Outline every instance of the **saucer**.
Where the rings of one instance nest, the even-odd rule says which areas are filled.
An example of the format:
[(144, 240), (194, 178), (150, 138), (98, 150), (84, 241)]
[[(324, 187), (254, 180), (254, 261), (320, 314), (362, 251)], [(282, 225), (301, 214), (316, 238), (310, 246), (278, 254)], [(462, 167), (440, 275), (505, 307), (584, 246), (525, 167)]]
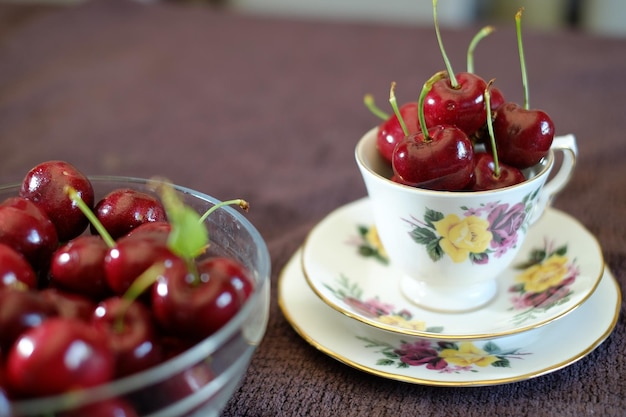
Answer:
[(596, 290), (584, 304), (566, 316), (543, 327), (541, 336), (529, 343), (519, 347), (503, 347), (499, 339), (489, 340), (482, 344), (472, 341), (441, 343), (430, 340), (390, 333), (353, 320), (324, 303), (308, 286), (301, 268), (301, 249), (292, 256), (281, 272), (278, 285), (278, 303), (285, 317), (297, 333), (310, 344), (327, 355), (349, 366), (380, 377), (418, 384), (440, 386), (479, 386), (503, 384), (530, 379), (562, 369), (588, 355), (608, 337), (617, 323), (621, 301), (621, 293), (613, 275), (606, 269)]
[(302, 267), (306, 280), (312, 289), (327, 305), (349, 317), (377, 328), (400, 334), (451, 340), (485, 339), (520, 333), (543, 326), (564, 316), (583, 304), (594, 292), (603, 274), (604, 264), (601, 248), (594, 236), (572, 217), (556, 209), (548, 208), (543, 215), (531, 228), (512, 265), (497, 278), (497, 294), (490, 303), (476, 310), (462, 313), (443, 313), (422, 308), (408, 300), (401, 291), (402, 273), (389, 264), (376, 235), (368, 199), (364, 198), (338, 208), (321, 221), (308, 235), (302, 249)]

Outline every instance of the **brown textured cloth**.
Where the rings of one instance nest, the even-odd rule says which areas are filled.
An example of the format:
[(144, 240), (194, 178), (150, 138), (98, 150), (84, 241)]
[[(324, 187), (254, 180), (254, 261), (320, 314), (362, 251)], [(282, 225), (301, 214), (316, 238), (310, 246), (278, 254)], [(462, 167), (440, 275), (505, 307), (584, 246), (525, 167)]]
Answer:
[[(248, 216), (267, 240), (273, 263), (271, 316), (268, 331), (239, 390), (223, 414), (229, 416), (325, 415), (536, 416), (626, 416), (626, 327), (621, 317), (612, 336), (590, 355), (567, 368), (535, 379), (502, 386), (475, 388), (437, 388), (390, 381), (352, 369), (317, 351), (296, 335), (282, 315), (276, 301), (276, 281), (281, 268), (316, 223), (331, 210), (366, 194), (352, 155), (357, 139), (378, 121), (362, 105), (362, 95), (371, 91), (385, 107), (390, 81), (396, 80), (399, 101), (415, 100), (425, 78), (443, 67), (432, 28), (420, 28), (278, 20), (239, 16), (199, 6), (145, 5), (119, 1), (96, 1), (65, 9), (28, 10), (14, 5), (0, 7), (0, 183), (19, 181), (31, 166), (48, 159), (67, 159), (88, 174), (109, 174), (148, 177), (156, 174), (223, 199), (243, 196), (253, 204)], [(624, 102), (626, 95), (626, 40), (599, 38), (576, 33), (524, 33), (532, 104), (550, 113), (560, 134), (576, 133), (580, 149), (580, 162), (570, 185), (556, 200), (555, 206), (575, 216), (596, 235), (602, 245), (607, 263), (623, 287), (626, 283), (626, 152)], [(521, 102), (522, 92), (513, 24), (501, 28), (478, 47), (476, 70), (485, 78), (494, 78), (510, 100)], [(456, 72), (465, 69), (465, 49), (476, 28), (443, 31), (444, 41)]]

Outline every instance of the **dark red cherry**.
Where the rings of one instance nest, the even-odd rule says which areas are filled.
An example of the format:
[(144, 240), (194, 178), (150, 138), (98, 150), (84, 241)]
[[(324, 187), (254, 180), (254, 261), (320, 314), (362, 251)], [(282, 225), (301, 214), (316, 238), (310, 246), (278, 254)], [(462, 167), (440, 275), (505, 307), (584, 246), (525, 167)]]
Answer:
[(44, 270), (48, 266), (52, 253), (56, 250), (58, 243), (57, 233), (54, 224), (42, 214), (40, 216), (31, 214), (28, 210), (24, 210), (10, 205), (0, 205), (0, 243), (6, 244), (23, 255), (31, 265), (35, 271)]
[(63, 161), (47, 161), (36, 166), (29, 171), (23, 180), (19, 194), (24, 197), (34, 202), (41, 207), (56, 227), (59, 241), (67, 241), (81, 234), (88, 225), (88, 221), (76, 204), (67, 195), (64, 189), (68, 185), (76, 190), (81, 198), (89, 207), (93, 207), (94, 201), (94, 193), (92, 185), (88, 178), (73, 165)]
[(158, 276), (157, 281), (152, 290), (152, 307), (155, 318), (164, 329), (172, 334), (191, 339), (198, 340), (210, 335), (220, 328), (237, 313), (249, 296), (253, 287), (253, 282), (245, 268), (235, 261), (229, 258), (215, 257), (200, 261), (197, 265), (198, 276), (196, 277), (189, 273), (184, 261), (179, 258), (172, 258), (168, 261), (165, 272)]
[(522, 172), (516, 168), (499, 161), (499, 176), (495, 172), (495, 163), (492, 154), (480, 152), (474, 154), (474, 173), (473, 178), (467, 189), (473, 191), (483, 191), (496, 189), (518, 184), (525, 181), (526, 179)]
[(92, 322), (94, 327), (107, 334), (107, 342), (115, 357), (116, 373), (118, 377), (129, 375), (148, 368), (158, 363), (162, 356), (151, 312), (145, 305), (138, 302), (131, 302), (119, 297), (111, 297), (100, 302), (94, 311)]
[(84, 235), (75, 238), (58, 248), (52, 256), (49, 274), (50, 285), (71, 292), (83, 295), (93, 299), (98, 300), (110, 295), (111, 291), (107, 283), (104, 268), (104, 259), (110, 249), (100, 236)]
[(457, 86), (453, 88), (449, 76), (435, 82), (425, 98), (424, 107), (424, 114), (426, 122), (426, 126), (431, 127), (437, 125), (449, 125), (457, 127), (470, 137), (486, 124), (484, 93), (487, 83), (477, 75), (470, 73), (463, 72), (456, 74)]
[(456, 127), (448, 126), (436, 126), (427, 130), (430, 138), (425, 138), (424, 134), (420, 133), (407, 137), (397, 146), (393, 156), (393, 166), (395, 180), (400, 183), (426, 189), (454, 191), (463, 189), (470, 181), (473, 174), (473, 146), (466, 134)]
[(32, 397), (52, 395), (74, 390), (91, 387), (111, 381), (114, 375), (114, 357), (107, 344), (104, 335), (80, 320), (63, 318), (51, 318), (23, 333), (14, 343), (6, 359), (7, 383), (21, 397)]
[(0, 288), (7, 287), (11, 287), (21, 289), (35, 289), (37, 286), (37, 277), (34, 270), (23, 255), (7, 245), (0, 243)]
[(171, 253), (163, 241), (149, 237), (143, 238), (130, 236), (118, 239), (115, 246), (108, 251), (104, 261), (104, 270), (108, 286), (116, 295), (123, 295), (139, 275), (164, 256), (169, 256)]
[[(113, 239), (117, 239), (127, 234), (133, 229), (144, 223), (162, 221), (166, 221), (167, 219), (165, 210), (159, 199), (152, 195), (133, 189), (119, 189), (111, 192), (96, 204), (94, 211), (96, 215)], [(91, 229), (92, 233), (97, 233), (92, 224)]]
[[(398, 143), (404, 139), (405, 135), (397, 116), (393, 114), (385, 121), (379, 125), (377, 135), (377, 148), (382, 157), (391, 164), (393, 151)], [(405, 104), (398, 109), (407, 129), (410, 134), (414, 134), (420, 131), (418, 116), (418, 102), (411, 102)]]
[(553, 122), (547, 114), (540, 110), (527, 110), (515, 103), (505, 103), (497, 112), (493, 125), (494, 134), (499, 158), (504, 162), (521, 169), (530, 167), (541, 161), (548, 153), (553, 141), (555, 130)]

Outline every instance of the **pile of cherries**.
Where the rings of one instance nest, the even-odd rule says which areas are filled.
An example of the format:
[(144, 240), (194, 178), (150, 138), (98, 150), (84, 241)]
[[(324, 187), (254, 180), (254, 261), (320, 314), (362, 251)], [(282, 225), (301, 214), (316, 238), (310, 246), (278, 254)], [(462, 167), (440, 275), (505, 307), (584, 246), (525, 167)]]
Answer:
[[(188, 214), (193, 210), (174, 198), (175, 192), (163, 185), (162, 194), (119, 188), (95, 203), (93, 186), (86, 176), (68, 162), (48, 161), (38, 165), (26, 174), (18, 194), (0, 202), (0, 414), (4, 416), (2, 406), (9, 401), (53, 395), (98, 385), (144, 370), (178, 354), (215, 332), (237, 313), (253, 290), (254, 282), (246, 269), (233, 259), (209, 254), (199, 256), (208, 245), (208, 234), (199, 213), (189, 228)], [(190, 240), (197, 240), (201, 240), (191, 251), (184, 247)], [(188, 229), (197, 236), (188, 238)]]
[(521, 38), (521, 8), (515, 16), (525, 98), (524, 105), (506, 101), (501, 91), (492, 86), (494, 80), (487, 82), (473, 72), (473, 49), (481, 38), (490, 33), (494, 29), (489, 26), (480, 31), (473, 40), (468, 51), (468, 71), (455, 74), (445, 54), (436, 17), (436, 0), (433, 0), (436, 33), (447, 70), (434, 74), (424, 85), (418, 101), (407, 103), (398, 108), (394, 93), (395, 83), (392, 83), (390, 101), (395, 113), (390, 116), (375, 108), (370, 96), (366, 96), (366, 105), (385, 120), (378, 126), (377, 139), (377, 148), (381, 156), (391, 165), (393, 172), (392, 180), (402, 184), (427, 189), (451, 191), (482, 191), (510, 186), (527, 180), (522, 171), (539, 163), (548, 153), (554, 137), (554, 125), (547, 113), (537, 109), (530, 109), (528, 102), (528, 91)]

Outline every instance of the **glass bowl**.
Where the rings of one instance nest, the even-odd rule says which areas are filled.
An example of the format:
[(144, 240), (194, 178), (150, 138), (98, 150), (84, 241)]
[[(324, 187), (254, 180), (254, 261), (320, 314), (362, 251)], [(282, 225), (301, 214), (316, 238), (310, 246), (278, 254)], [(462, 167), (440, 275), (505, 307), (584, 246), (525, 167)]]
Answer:
[[(12, 417), (78, 416), (99, 402), (114, 402), (120, 399), (132, 406), (138, 416), (164, 417), (185, 416), (217, 416), (238, 387), (249, 365), (255, 350), (265, 334), (269, 312), (271, 263), (267, 247), (258, 230), (238, 211), (230, 207), (223, 207), (210, 214), (205, 223), (209, 232), (212, 253), (231, 257), (240, 262), (249, 270), (255, 282), (254, 291), (238, 313), (216, 332), (184, 352), (153, 367), (103, 385), (49, 397), (15, 401), (10, 404)], [(96, 201), (116, 188), (132, 188), (148, 192), (148, 180), (128, 177), (91, 176)], [(177, 193), (187, 205), (202, 213), (220, 201), (210, 196), (184, 187), (174, 186)], [(19, 185), (0, 186), (0, 201), (18, 194)]]

